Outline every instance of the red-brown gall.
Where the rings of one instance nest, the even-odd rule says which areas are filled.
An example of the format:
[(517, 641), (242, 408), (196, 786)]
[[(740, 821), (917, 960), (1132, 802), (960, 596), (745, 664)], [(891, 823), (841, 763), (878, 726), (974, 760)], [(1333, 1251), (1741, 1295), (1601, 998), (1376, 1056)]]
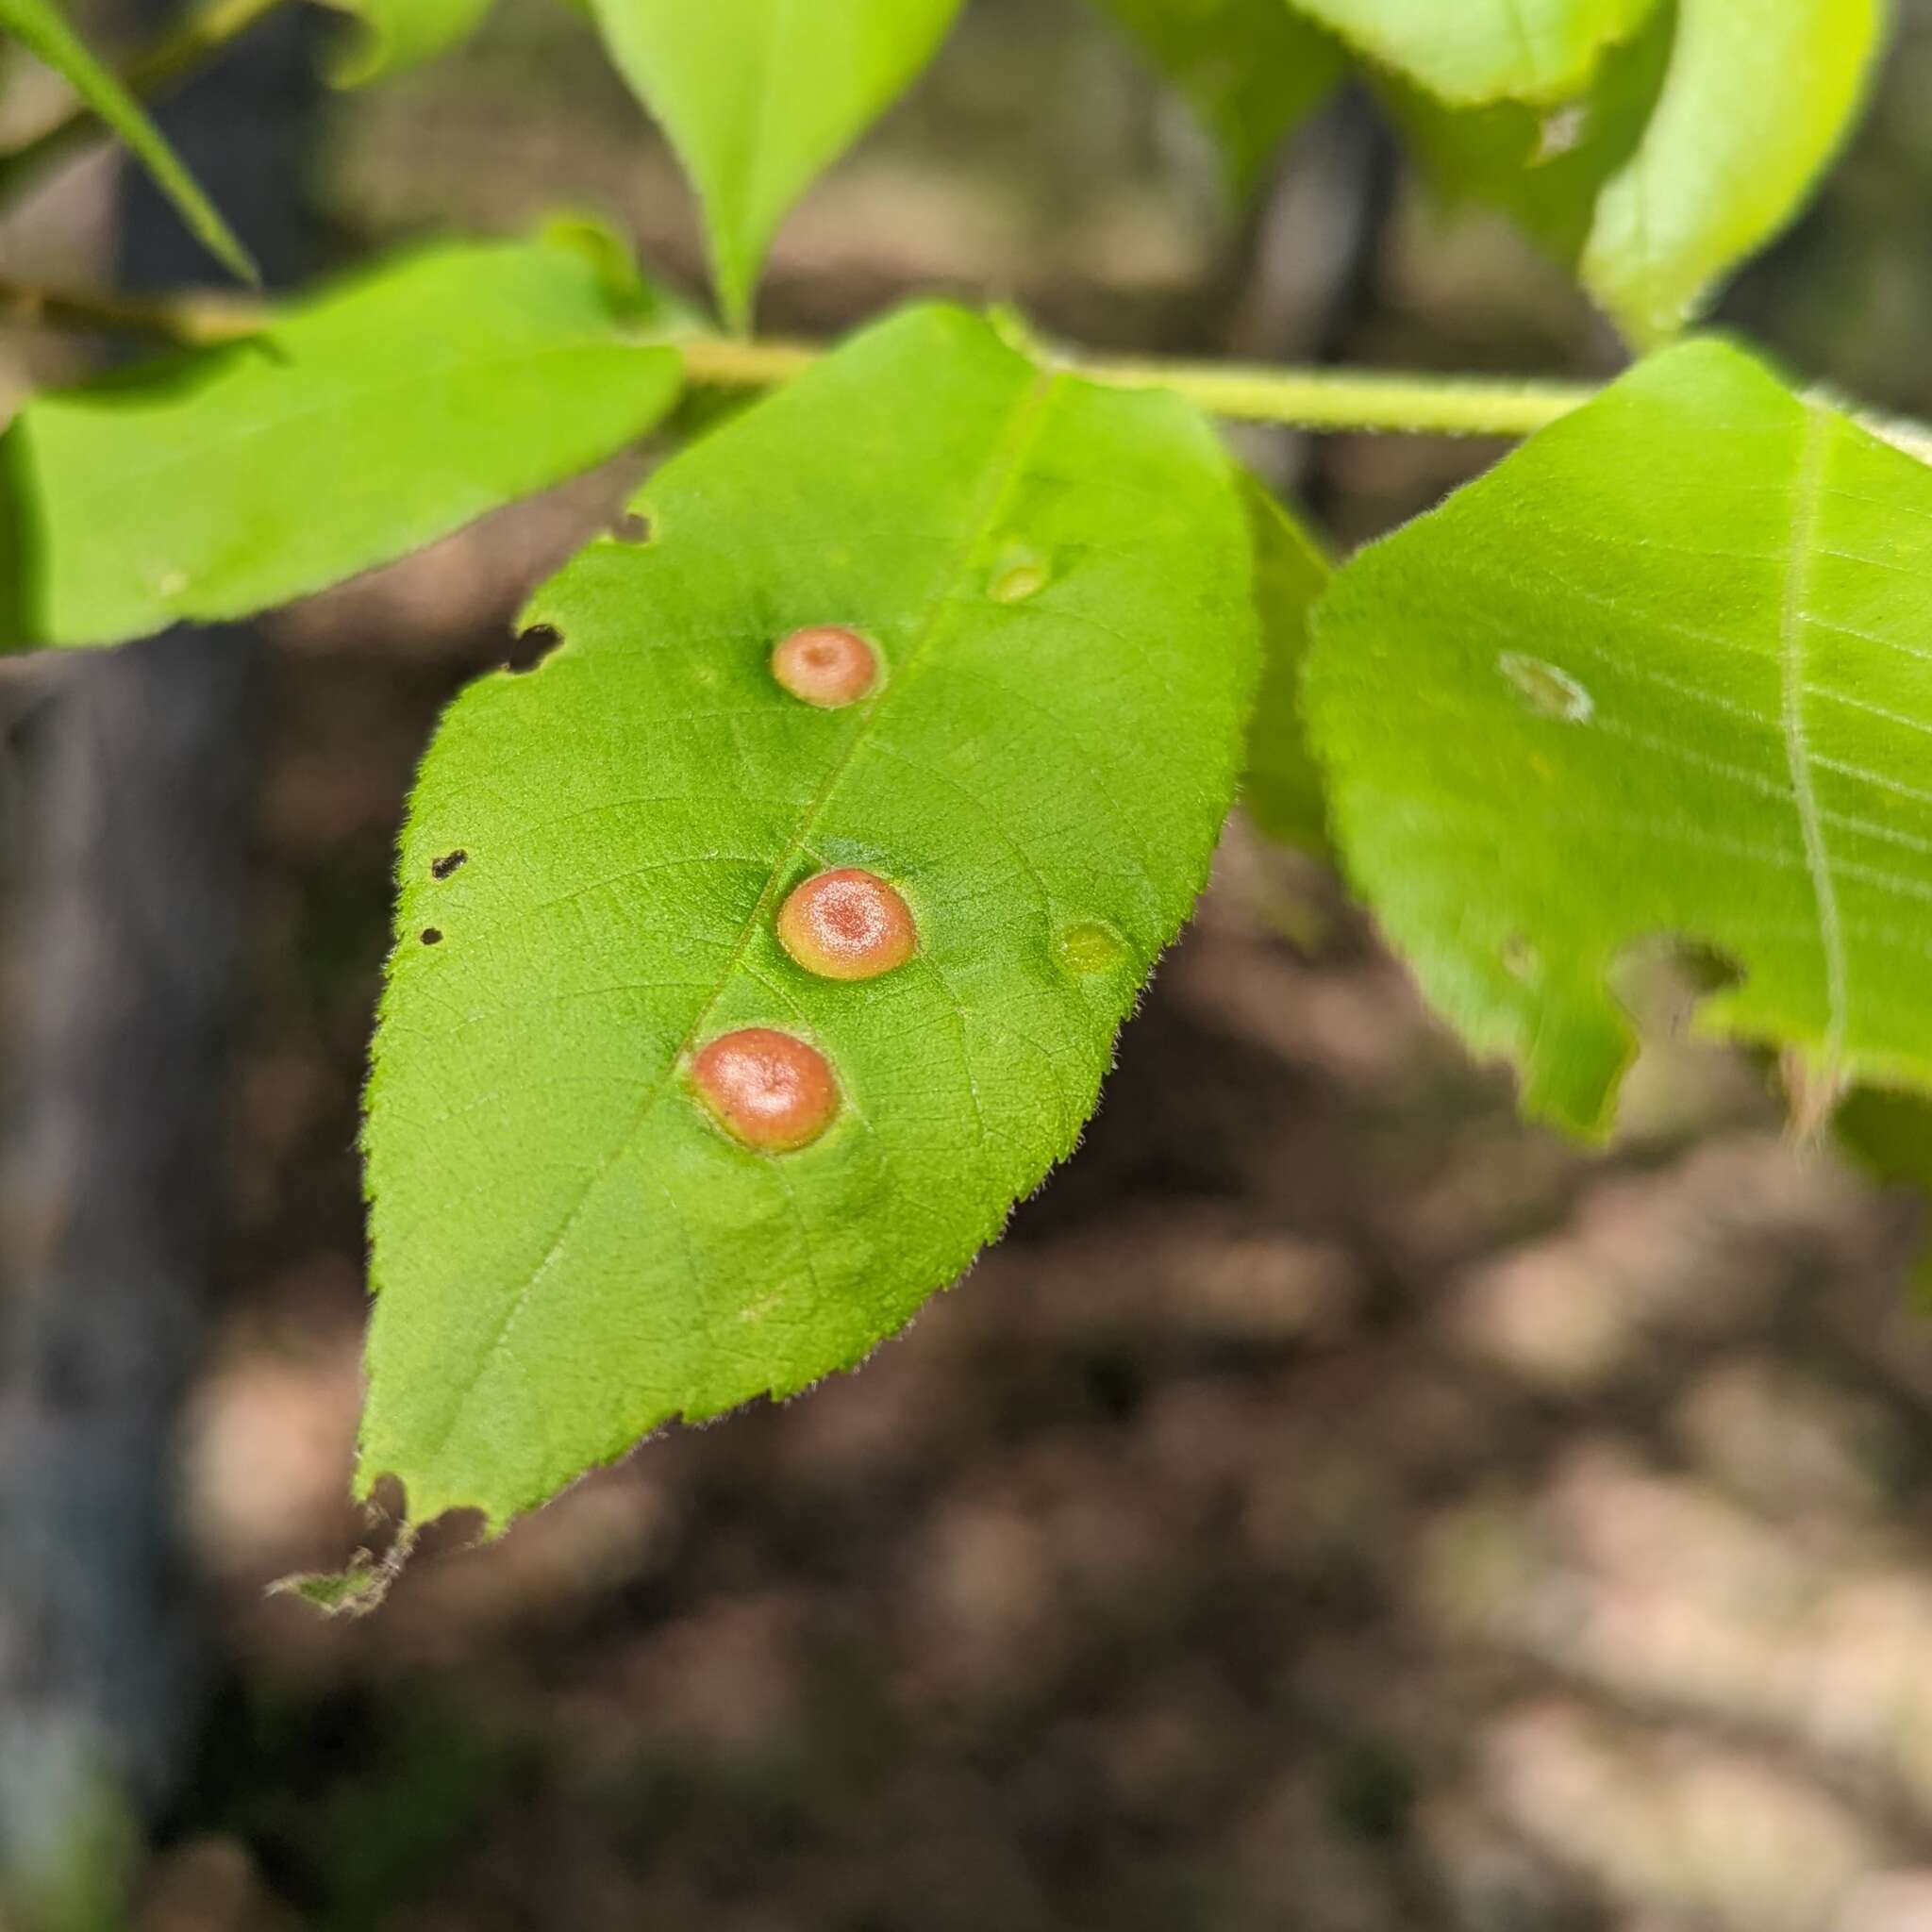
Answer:
[(781, 943), (799, 965), (817, 975), (849, 981), (872, 979), (901, 966), (915, 951), (917, 934), (910, 912), (900, 893), (871, 872), (845, 867), (818, 874), (791, 891), (779, 913), (776, 927)]
[(815, 1047), (787, 1032), (754, 1026), (724, 1035), (706, 1045), (694, 1059), (692, 1076), (697, 1092), (726, 1131), (744, 1145), (765, 1152), (790, 1152), (809, 1144), (824, 1133), (838, 1110), (839, 1091), (827, 1059)]
[(813, 626), (793, 631), (775, 646), (771, 659), (774, 677), (790, 694), (821, 708), (838, 708), (862, 699), (877, 686), (880, 661), (873, 645), (853, 630), (837, 626)]

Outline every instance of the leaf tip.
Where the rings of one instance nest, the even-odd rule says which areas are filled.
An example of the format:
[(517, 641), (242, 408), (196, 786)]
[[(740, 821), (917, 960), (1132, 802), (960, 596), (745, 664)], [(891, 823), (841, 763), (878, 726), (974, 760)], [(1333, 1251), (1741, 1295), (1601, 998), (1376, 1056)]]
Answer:
[(336, 1572), (294, 1573), (268, 1585), (267, 1595), (294, 1597), (326, 1616), (360, 1617), (381, 1607), (413, 1550), (416, 1533), (412, 1524), (401, 1524), (388, 1550), (379, 1557), (367, 1550), (358, 1550), (345, 1567)]
[(1843, 1067), (1835, 1059), (1791, 1045), (1780, 1055), (1780, 1068), (1787, 1106), (1787, 1133), (1792, 1143), (1807, 1151), (1816, 1150), (1850, 1089), (1850, 1080)]

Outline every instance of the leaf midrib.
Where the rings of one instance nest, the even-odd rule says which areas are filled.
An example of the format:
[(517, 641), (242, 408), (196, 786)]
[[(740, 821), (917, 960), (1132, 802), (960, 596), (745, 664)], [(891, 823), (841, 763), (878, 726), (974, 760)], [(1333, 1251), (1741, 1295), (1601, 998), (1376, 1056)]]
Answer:
[(737, 208), (713, 220), (711, 239), (714, 269), (723, 304), (732, 326), (748, 328), (752, 305), (753, 264), (762, 244), (751, 236), (761, 221), (758, 211), (765, 204), (763, 187), (771, 146), (766, 130), (780, 124), (775, 112), (779, 63), (774, 48), (788, 44), (793, 15), (786, 0), (774, 0), (776, 14), (766, 29), (752, 36), (758, 68), (749, 92), (757, 96), (758, 107), (750, 121), (736, 195)]
[[(772, 902), (871, 733), (876, 718), (896, 691), (903, 691), (957, 606), (936, 591), (930, 617), (903, 661), (871, 699), (771, 871), (713, 986), (658, 1079), (648, 1090), (608, 1153), (588, 1174), (558, 1231), (529, 1276), (514, 1293), (479, 1357), (475, 1371), (458, 1388), (445, 1423), (417, 1462), (420, 1469), (432, 1468), (447, 1445), (491, 1361), (502, 1354), (517, 1321), (570, 1241), (570, 1236), (606, 1177), (634, 1143), (641, 1128), (671, 1088), (716, 1007), (741, 968)], [(1066, 383), (1064, 375), (1041, 369), (1016, 402), (989, 464), (987, 488), (969, 523), (966, 538), (941, 584), (963, 580), (998, 528), (1006, 504), (1043, 425), (1048, 405)]]
[(1806, 607), (1811, 559), (1815, 553), (1830, 417), (1818, 404), (1804, 404), (1805, 425), (1793, 487), (1788, 557), (1780, 617), (1781, 720), (1790, 775), (1819, 924), (1825, 970), (1827, 1020), (1824, 1049), (1827, 1071), (1841, 1061), (1847, 1025), (1847, 963), (1843, 930), (1822, 814), (1816, 795), (1804, 713)]

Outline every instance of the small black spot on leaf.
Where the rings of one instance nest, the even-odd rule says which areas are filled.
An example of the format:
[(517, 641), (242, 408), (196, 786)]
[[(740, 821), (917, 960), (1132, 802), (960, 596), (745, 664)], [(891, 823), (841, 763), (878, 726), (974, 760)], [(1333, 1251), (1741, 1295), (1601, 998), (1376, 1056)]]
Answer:
[(432, 926), (424, 928), (420, 936), (422, 944), (431, 946), (441, 943), (443, 938), (442, 932), (438, 928)]
[(612, 524), (610, 533), (615, 540), (625, 543), (643, 544), (651, 540), (652, 526), (648, 518), (636, 511), (625, 511), (619, 515)]
[(458, 848), (434, 860), (430, 868), (433, 877), (438, 880), (445, 880), (467, 861), (468, 855), (465, 850)]

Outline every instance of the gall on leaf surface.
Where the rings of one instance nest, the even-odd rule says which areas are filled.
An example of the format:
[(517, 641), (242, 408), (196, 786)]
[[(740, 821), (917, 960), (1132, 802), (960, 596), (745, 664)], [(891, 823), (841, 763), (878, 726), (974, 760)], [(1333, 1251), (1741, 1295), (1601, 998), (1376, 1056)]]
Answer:
[(1115, 20), (1150, 62), (1180, 93), (1215, 143), (1230, 193), (1238, 199), (1252, 190), (1282, 141), (1341, 77), (1345, 61), (1336, 41), (1278, 0), (1191, 0), (1178, 7), (1173, 0), (1096, 0), (1102, 11)]
[(412, 254), (276, 313), (258, 336), (216, 349), (191, 352), (29, 402), (5, 442), (14, 481), (32, 511), (23, 551), (25, 625), (30, 641), (61, 645), (104, 644), (154, 632), (184, 619), (226, 620), (281, 604), (405, 555), (495, 508), (591, 467), (648, 430), (674, 404), (683, 381), (678, 352), (636, 339), (656, 318), (621, 295), (601, 265), (576, 247), (532, 242), (439, 246)]
[[(532, 674), (484, 677), (452, 707), (425, 759), (402, 842), (398, 941), (381, 1008), (365, 1130), (375, 1285), (360, 1482), (399, 1475), (415, 1518), (473, 1505), (497, 1526), (673, 1418), (701, 1419), (855, 1364), (960, 1271), (1076, 1140), (1144, 978), (1198, 896), (1234, 789), (1257, 669), (1242, 514), (1230, 465), (1205, 422), (1171, 395), (1112, 391), (1035, 367), (974, 316), (924, 307), (876, 325), (668, 464), (638, 497), (650, 542), (595, 541), (536, 596), (527, 615), (563, 640)], [(837, 1116), (809, 1146), (772, 1156), (737, 1143), (692, 1091), (692, 1060), (710, 1041), (744, 1028), (775, 1028), (821, 1050), (840, 1091)], [(917, 924), (917, 951), (889, 973), (856, 984), (808, 972), (785, 951), (776, 915), (800, 882), (842, 866), (890, 879)], [(862, 633), (884, 662), (876, 691), (839, 709), (804, 703), (772, 675), (774, 641), (824, 623)]]
[(14, 39), (62, 77), (79, 97), (133, 152), (202, 244), (238, 277), (252, 282), (258, 279), (257, 266), (172, 146), (120, 79), (93, 55), (52, 0), (0, 0), (0, 34)]
[(1254, 593), (1262, 648), (1262, 675), (1249, 727), (1247, 767), (1241, 784), (1241, 804), (1250, 820), (1270, 838), (1319, 854), (1327, 849), (1323, 777), (1310, 754), (1301, 710), (1300, 682), (1310, 637), (1309, 613), (1332, 576), (1326, 558), (1298, 520), (1253, 475), (1243, 475), (1242, 486), (1254, 545)]
[(960, 0), (590, 0), (614, 65), (667, 132), (701, 200), (719, 303), (733, 326), (744, 326), (765, 254), (783, 217), (807, 189), (923, 70), (951, 25)]
[(354, 17), (357, 24), (347, 44), (330, 62), (330, 78), (337, 86), (355, 87), (374, 82), (433, 58), (456, 47), (480, 25), (494, 5), (494, 0), (325, 0), (325, 4)]
[(1529, 1110), (1587, 1133), (1605, 1127), (1633, 1037), (1606, 976), (1627, 947), (1664, 936), (1714, 951), (1740, 976), (1700, 1010), (1707, 1030), (1787, 1049), (1816, 1091), (1854, 1082), (1932, 1085), (1932, 471), (1821, 404), (1799, 399), (1741, 351), (1708, 340), (1663, 351), (1426, 516), (1358, 555), (1318, 605), (1303, 691), (1311, 741), (1328, 778), (1331, 828), (1348, 871), (1434, 1003), (1478, 1050), (1515, 1060)]
[(1291, 0), (1302, 13), (1325, 25), (1371, 59), (1454, 105), (1472, 106), (1507, 99), (1543, 103), (1557, 103), (1583, 88), (1603, 50), (1628, 37), (1660, 0)]

